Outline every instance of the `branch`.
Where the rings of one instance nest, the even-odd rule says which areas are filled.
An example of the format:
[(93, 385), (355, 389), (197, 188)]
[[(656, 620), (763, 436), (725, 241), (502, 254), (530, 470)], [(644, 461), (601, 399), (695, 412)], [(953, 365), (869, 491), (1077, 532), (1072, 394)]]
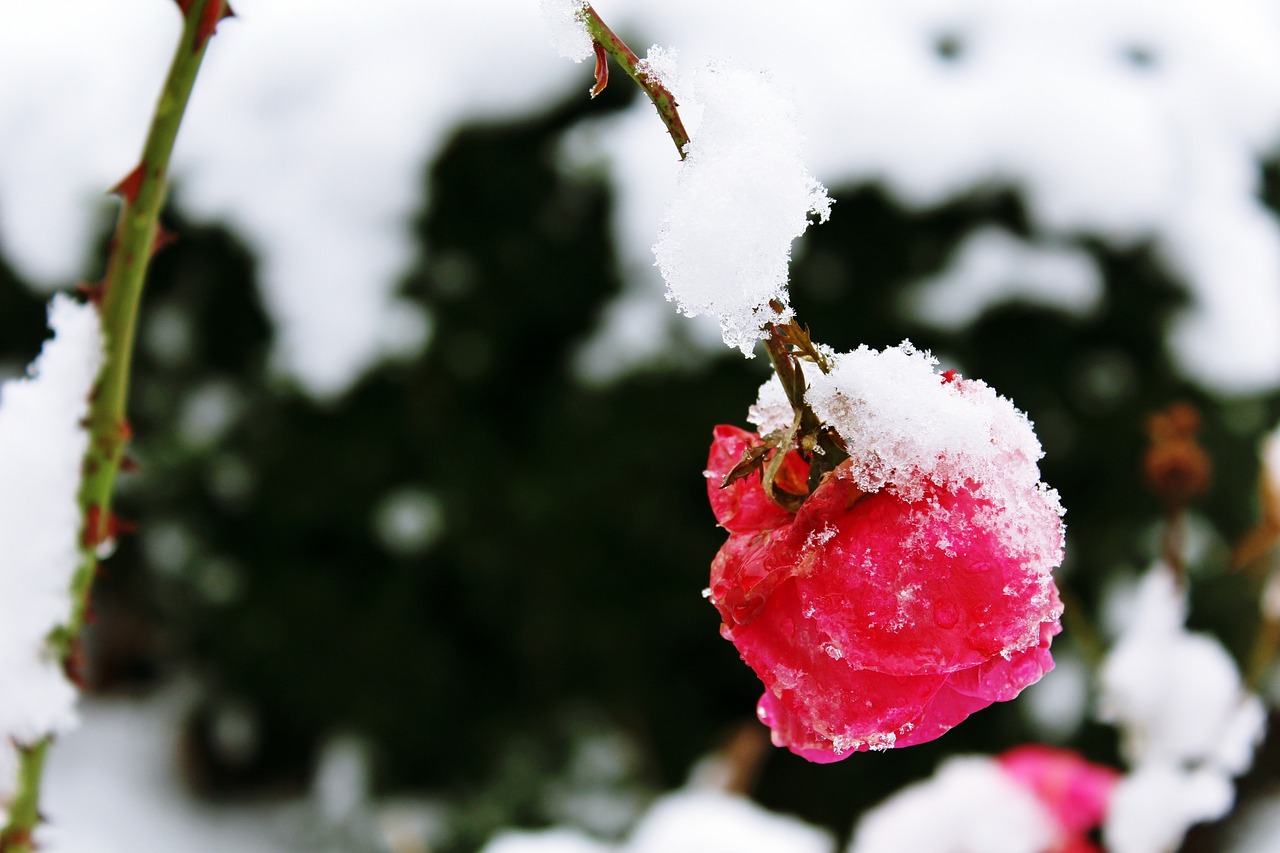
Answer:
[[(825, 475), (849, 456), (836, 431), (821, 423), (804, 399), (806, 389), (801, 359), (826, 374), (830, 369), (826, 355), (811, 339), (808, 328), (793, 319), (784, 324), (766, 322), (762, 325), (768, 354), (795, 413), (795, 423), (770, 447), (749, 451), (722, 481), (721, 488), (761, 467), (763, 488), (771, 500), (789, 511), (795, 511), (808, 495), (796, 495), (777, 487), (774, 481), (784, 458), (793, 448), (799, 449), (810, 464), (808, 487), (811, 493)], [(678, 105), (671, 92), (641, 66), (641, 61), (589, 4), (583, 7), (580, 17), (593, 41), (596, 62), (595, 85), (591, 91), (592, 98), (603, 91), (608, 81), (607, 56), (611, 56), (646, 93), (656, 108), (683, 160), (690, 140), (677, 110)], [(783, 305), (775, 301), (769, 305), (777, 315), (783, 313)], [(773, 458), (766, 460), (768, 449), (773, 449)]]
[[(583, 12), (583, 21), (597, 48), (603, 48), (646, 93), (656, 108), (683, 160), (686, 155), (685, 149), (690, 140), (677, 110), (678, 105), (670, 91), (659, 82), (640, 68), (640, 59), (612, 30), (600, 17), (591, 5), (587, 5)], [(597, 84), (592, 91), (593, 97), (601, 91), (607, 82), (607, 66), (601, 71), (602, 60), (597, 49)]]
[[(229, 11), (225, 0), (177, 0), (185, 18), (184, 27), (145, 142), (141, 162), (113, 191), (123, 199), (104, 282), (84, 289), (100, 309), (107, 349), (103, 370), (92, 397), (87, 424), (90, 436), (79, 500), (84, 521), (80, 559), (72, 585), (72, 610), (66, 623), (49, 638), (54, 651), (66, 662), (71, 658), (85, 619), (100, 548), (109, 543), (116, 530), (111, 508), (114, 486), (130, 435), (126, 409), (138, 307), (151, 255), (166, 239), (157, 221), (167, 193), (167, 173), (171, 152), (213, 28)], [(0, 853), (30, 853), (34, 848), (33, 833), (40, 820), (38, 805), (43, 763), (51, 738), (21, 747), (17, 792), (9, 809), (8, 824), (0, 835)]]

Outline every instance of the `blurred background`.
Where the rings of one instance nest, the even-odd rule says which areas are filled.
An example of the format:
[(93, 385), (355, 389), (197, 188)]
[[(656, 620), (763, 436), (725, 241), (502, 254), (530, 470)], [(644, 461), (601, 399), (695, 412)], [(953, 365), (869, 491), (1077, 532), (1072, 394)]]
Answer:
[[(592, 69), (557, 58), (533, 2), (241, 0), (214, 40), (178, 145), (166, 226), (180, 238), (155, 258), (142, 312), (132, 409), (138, 470), (120, 481), (119, 513), (139, 526), (105, 563), (95, 591), (84, 727), (56, 747), (47, 799), (55, 830), (82, 850), (476, 850), (498, 827), (571, 825), (611, 839), (752, 721), (760, 684), (718, 633), (718, 614), (700, 595), (719, 543), (701, 475), (713, 425), (743, 423), (768, 364), (724, 348), (716, 329), (675, 315), (648, 254), (679, 163), (654, 110), (620, 73), (601, 98), (587, 100)], [(1015, 702), (991, 707), (934, 743), (819, 767), (772, 748), (743, 762), (754, 799), (846, 837), (857, 814), (951, 756), (1037, 741), (1071, 745), (1099, 763), (1118, 764), (1115, 732), (1091, 718), (1091, 664), (1123, 617), (1114, 594), (1158, 556), (1163, 508), (1141, 477), (1147, 415), (1182, 400), (1198, 408), (1214, 478), (1189, 519), (1192, 627), (1212, 632), (1246, 662), (1258, 628), (1258, 575), (1230, 571), (1230, 549), (1258, 524), (1259, 443), (1280, 422), (1280, 8), (1274, 2), (790, 2), (601, 1), (596, 8), (633, 46), (672, 45), (687, 68), (718, 55), (767, 68), (795, 96), (813, 171), (837, 199), (832, 218), (794, 246), (792, 302), (817, 339), (841, 349), (912, 342), (1009, 397), (1034, 420), (1045, 451), (1042, 474), (1068, 507), (1064, 632), (1053, 644), (1059, 669)], [(102, 192), (131, 169), (180, 23), (172, 0), (0, 0), (0, 368), (15, 376), (40, 348), (48, 292), (100, 276), (115, 206)], [(1278, 746), (1269, 741), (1238, 792), (1244, 806), (1276, 791)], [(1185, 850), (1225, 850), (1230, 824), (1196, 829)], [(166, 832), (184, 840), (166, 848), (140, 842)]]

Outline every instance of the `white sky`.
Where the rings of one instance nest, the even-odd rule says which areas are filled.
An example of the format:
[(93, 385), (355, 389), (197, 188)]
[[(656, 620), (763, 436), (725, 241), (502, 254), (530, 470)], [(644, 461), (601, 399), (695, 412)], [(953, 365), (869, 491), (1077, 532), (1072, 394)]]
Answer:
[[(1190, 283), (1198, 301), (1173, 334), (1174, 350), (1190, 373), (1221, 391), (1250, 391), (1280, 383), (1280, 227), (1255, 199), (1258, 158), (1280, 140), (1280, 5), (1273, 0), (1041, 0), (868, 0), (856, 4), (835, 0), (600, 0), (599, 11), (617, 29), (676, 48), (686, 69), (717, 56), (768, 68), (799, 105), (808, 169), (829, 188), (856, 180), (882, 180), (905, 205), (929, 206), (991, 181), (1021, 186), (1038, 229), (1055, 245), (1087, 233), (1120, 245), (1152, 236), (1167, 264)], [(417, 207), (421, 170), (459, 118), (534, 111), (550, 97), (587, 89), (591, 68), (561, 59), (546, 37), (536, 0), (364, 0), (241, 0), (213, 44), (174, 158), (179, 201), (194, 216), (228, 219), (260, 253), (269, 306), (283, 324), (278, 360), (317, 392), (336, 392), (380, 354), (408, 346), (426, 332), (425, 320), (390, 302), (395, 279), (412, 261), (406, 225)], [(178, 28), (172, 0), (0, 0), (0, 245), (23, 273), (52, 288), (81, 273), (103, 192), (131, 168)], [(647, 103), (580, 138), (576, 157), (605, 157), (620, 183), (619, 237), (633, 286), (613, 332), (640, 341), (673, 320), (649, 253), (678, 170), (675, 152)], [(933, 43), (946, 34), (964, 45), (957, 63), (939, 60)]]

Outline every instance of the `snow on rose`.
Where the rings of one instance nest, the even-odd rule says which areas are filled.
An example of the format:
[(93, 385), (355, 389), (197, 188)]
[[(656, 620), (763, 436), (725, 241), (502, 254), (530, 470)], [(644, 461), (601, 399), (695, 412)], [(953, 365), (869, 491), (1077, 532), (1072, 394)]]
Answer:
[[(1048, 645), (1060, 629), (1061, 604), (1050, 571), (1062, 561), (1063, 530), (1058, 496), (1039, 482), (1040, 447), (1026, 417), (984, 383), (935, 373), (936, 360), (906, 344), (880, 352), (831, 353), (827, 373), (805, 361), (806, 402), (839, 436), (850, 457), (825, 475), (794, 513), (767, 497), (759, 470), (722, 488), (726, 476), (748, 451), (783, 431), (792, 414), (777, 377), (767, 382), (751, 415), (761, 432), (717, 426), (706, 472), (712, 509), (729, 537), (712, 564), (710, 598), (722, 616), (722, 631), (766, 686), (757, 711), (777, 743), (814, 762), (833, 762), (856, 752), (931, 741), (991, 702), (1011, 700), (1053, 667)], [(811, 465), (798, 450), (785, 447), (773, 483), (784, 491), (804, 495)]]

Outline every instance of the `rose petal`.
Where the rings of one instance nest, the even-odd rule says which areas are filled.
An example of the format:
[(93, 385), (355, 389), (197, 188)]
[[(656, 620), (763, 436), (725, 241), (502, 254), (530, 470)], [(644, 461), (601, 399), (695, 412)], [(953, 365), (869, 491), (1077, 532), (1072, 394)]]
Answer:
[[(764, 442), (753, 433), (728, 425), (720, 425), (715, 428), (706, 472), (708, 496), (718, 524), (733, 533), (749, 533), (773, 529), (788, 523), (792, 517), (791, 513), (769, 499), (763, 490), (761, 474), (757, 471), (721, 489), (723, 478), (738, 464), (747, 448), (759, 446)], [(792, 451), (784, 461), (777, 483), (785, 489), (798, 494), (805, 493), (808, 467), (796, 452)]]

